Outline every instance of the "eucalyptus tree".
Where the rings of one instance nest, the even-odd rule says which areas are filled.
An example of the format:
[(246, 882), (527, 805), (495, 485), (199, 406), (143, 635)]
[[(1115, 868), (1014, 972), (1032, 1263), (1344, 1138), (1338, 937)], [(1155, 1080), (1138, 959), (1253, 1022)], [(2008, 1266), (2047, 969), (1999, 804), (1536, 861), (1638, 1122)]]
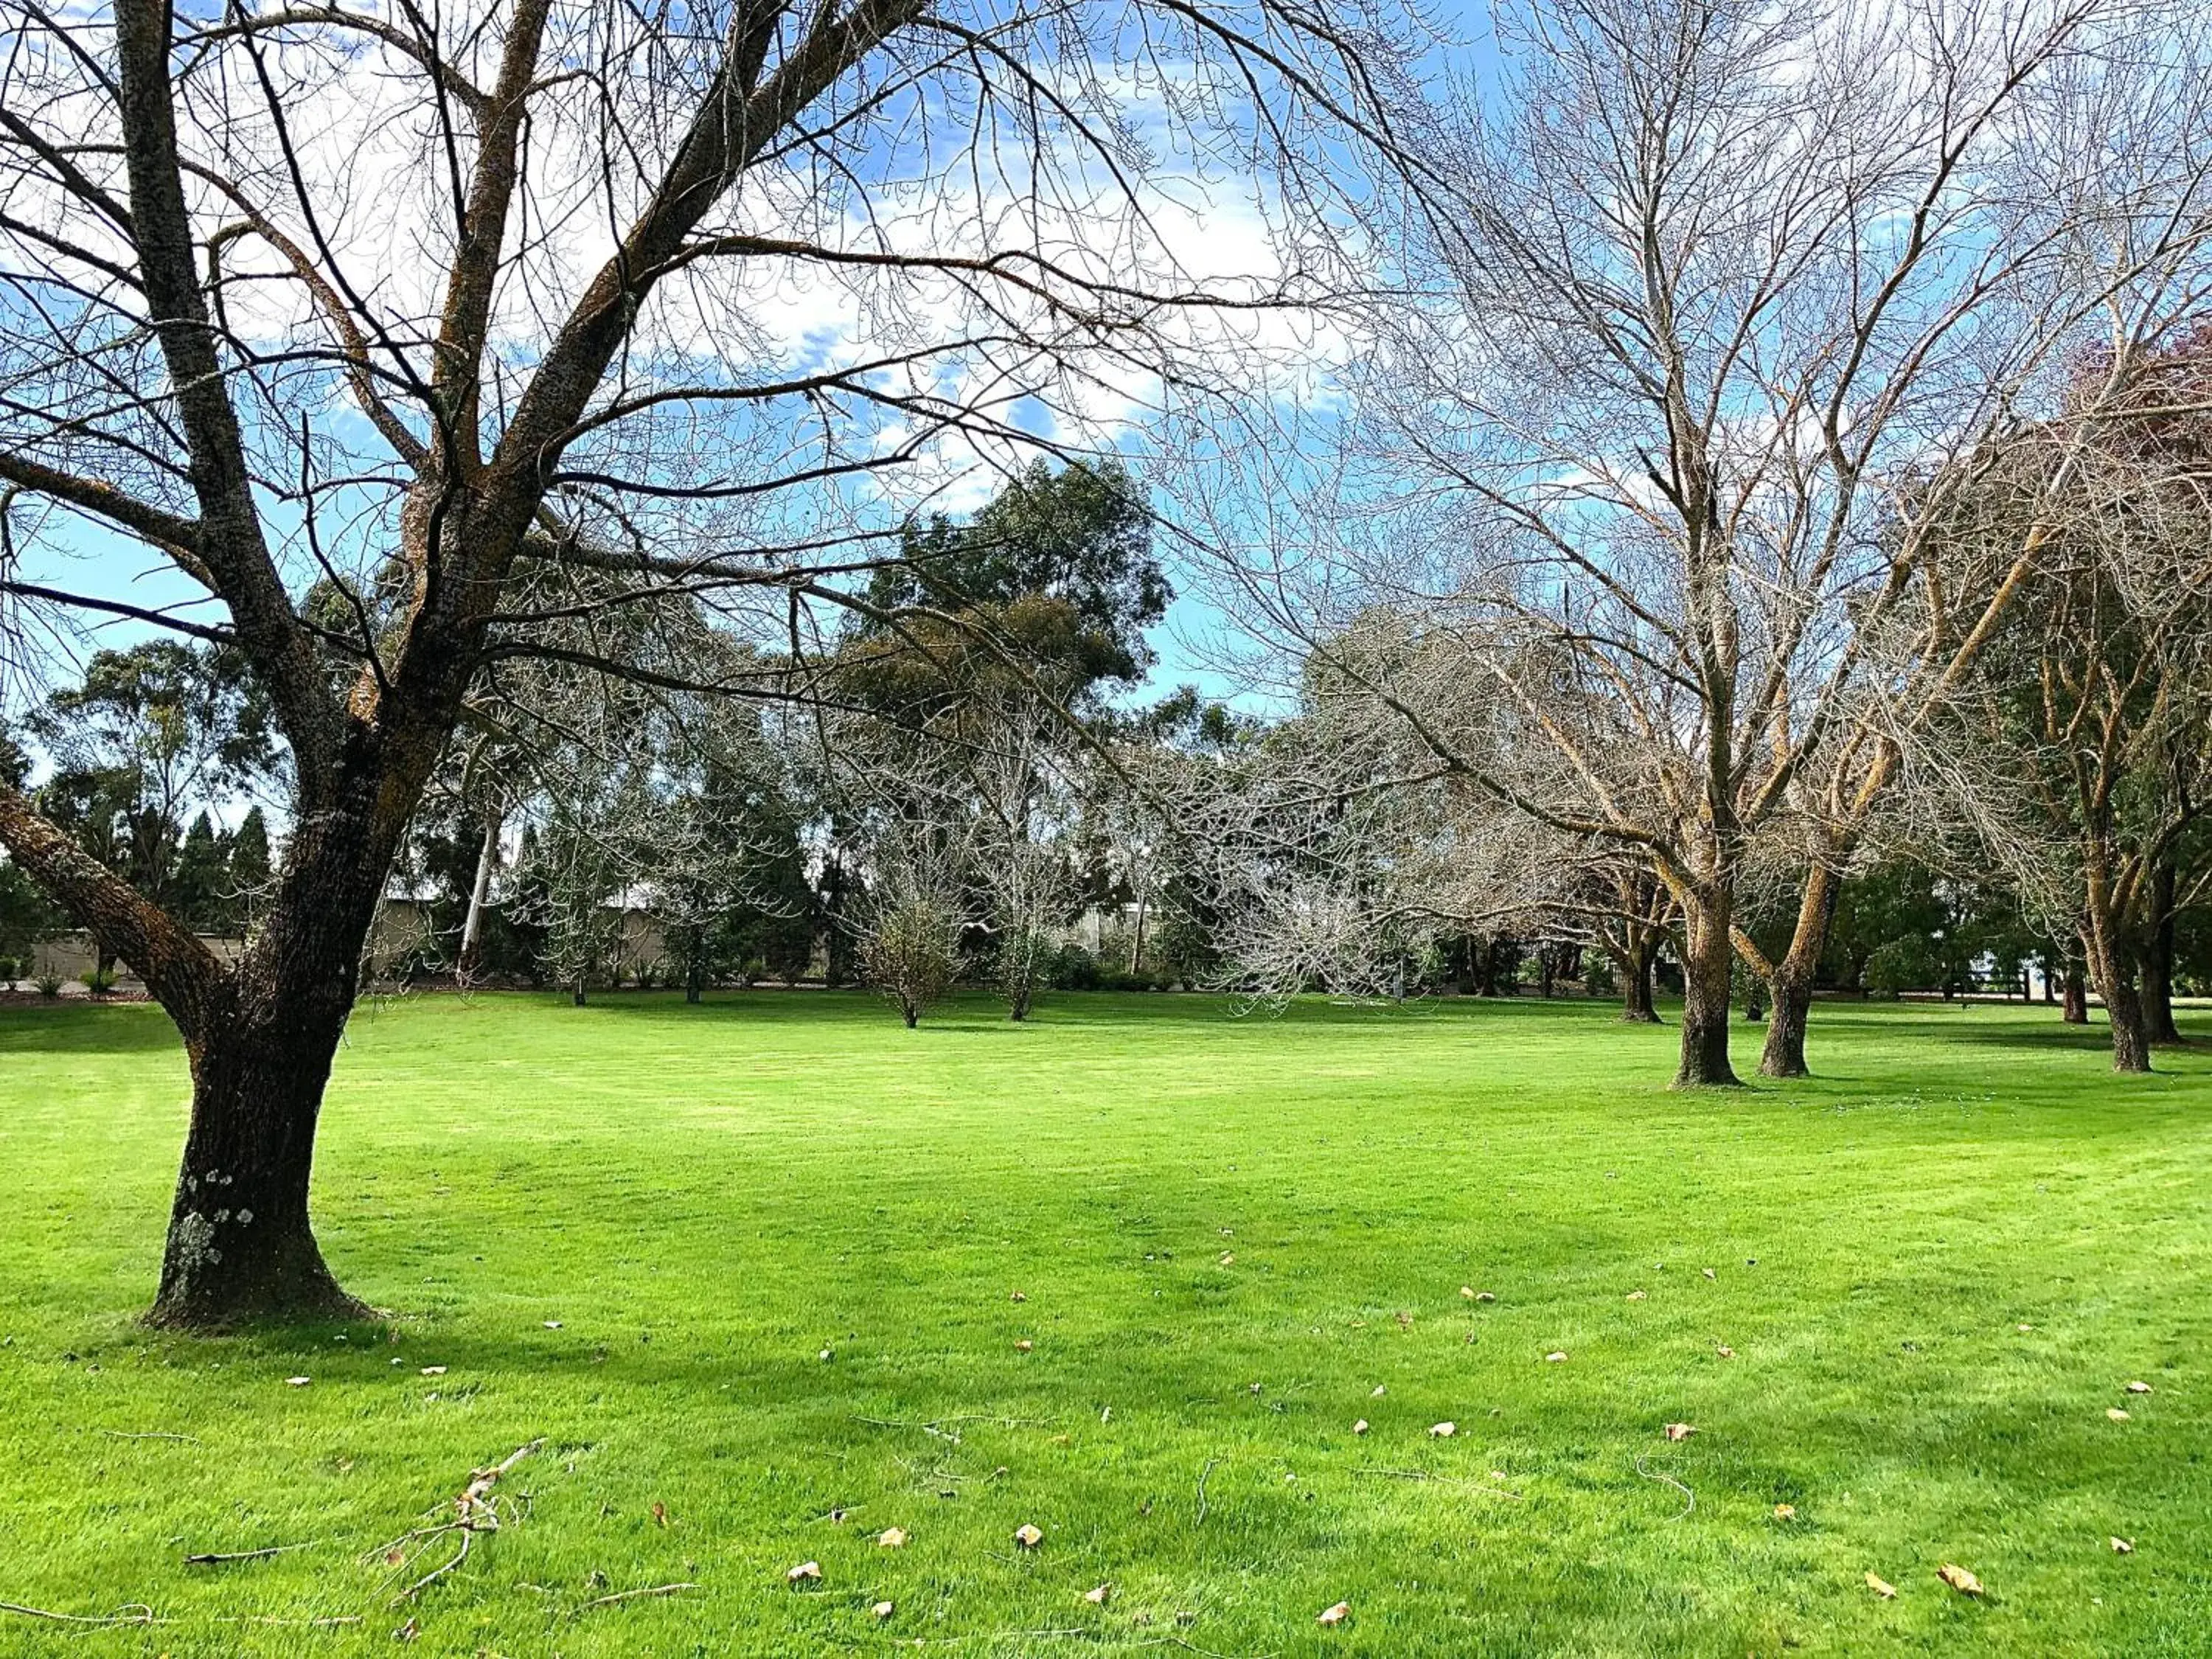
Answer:
[[(131, 960), (183, 1033), (194, 1101), (153, 1317), (167, 1325), (210, 1326), (271, 1313), (359, 1312), (325, 1267), (307, 1218), (315, 1126), (386, 869), (481, 675), (520, 658), (596, 659), (532, 638), (532, 572), (586, 566), (618, 579), (594, 607), (672, 592), (708, 596), (732, 619), (800, 634), (799, 611), (852, 597), (847, 577), (897, 552), (899, 497), (972, 463), (1012, 467), (1034, 431), (1067, 442), (1101, 416), (1194, 413), (1252, 386), (1250, 320), (1329, 276), (1291, 242), (1322, 224), (1333, 134), (1401, 49), (1397, 24), (1350, 5), (1322, 20), (1287, 2), (731, 0), (674, 11), (572, 0), (485, 0), (458, 9), (210, 6), (103, 0), (62, 14), (9, 0), (0, 96), (0, 482), (9, 489), (9, 603), (167, 629), (239, 653), (288, 748), (295, 777), (275, 893), (242, 959), (219, 962), (159, 906), (82, 852), (18, 790), (0, 790), (0, 838), (19, 866)], [(173, 570), (171, 587), (126, 599), (113, 575), (151, 555)], [(112, 579), (77, 580), (66, 552), (100, 559)], [(1212, 235), (1207, 198), (1254, 234)], [(770, 681), (750, 674), (714, 690), (761, 693)], [(343, 614), (304, 603), (319, 581)]]

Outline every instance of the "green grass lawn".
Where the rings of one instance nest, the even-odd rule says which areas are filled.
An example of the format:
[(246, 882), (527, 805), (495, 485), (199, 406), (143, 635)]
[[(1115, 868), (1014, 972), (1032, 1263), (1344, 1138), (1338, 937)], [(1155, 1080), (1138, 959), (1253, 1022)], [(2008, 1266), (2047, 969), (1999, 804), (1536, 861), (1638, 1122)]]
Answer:
[[(0, 1010), (0, 1601), (87, 1616), (141, 1603), (165, 1622), (95, 1631), (0, 1614), (0, 1652), (312, 1655), (386, 1650), (411, 1619), (419, 1653), (531, 1656), (856, 1653), (1304, 1655), (2206, 1654), (2212, 1640), (2212, 1049), (2164, 1058), (2157, 1078), (2114, 1079), (2101, 1030), (2068, 1030), (2048, 1009), (1820, 1006), (1813, 1082), (1692, 1097), (1666, 1094), (1675, 1032), (1618, 1027), (1601, 1006), (1461, 1004), (1244, 1018), (1207, 999), (1058, 997), (1024, 1029), (973, 1003), (909, 1031), (860, 997), (763, 994), (688, 1007), (676, 998), (424, 1000), (362, 1010), (329, 1096), (316, 1193), (332, 1267), (392, 1323), (194, 1340), (137, 1328), (152, 1289), (185, 1099), (181, 1056), (151, 1008)], [(542, 1438), (507, 1482), (509, 1523), (407, 1604), (392, 1590), (446, 1559), (445, 1543), (397, 1576), (377, 1548), (450, 1504), (472, 1469)], [(185, 1553), (307, 1547), (230, 1565), (185, 1565)], [(1978, 1601), (1937, 1582), (1947, 1560), (1979, 1575)], [(696, 1589), (589, 1606), (596, 1598), (676, 1583)]]

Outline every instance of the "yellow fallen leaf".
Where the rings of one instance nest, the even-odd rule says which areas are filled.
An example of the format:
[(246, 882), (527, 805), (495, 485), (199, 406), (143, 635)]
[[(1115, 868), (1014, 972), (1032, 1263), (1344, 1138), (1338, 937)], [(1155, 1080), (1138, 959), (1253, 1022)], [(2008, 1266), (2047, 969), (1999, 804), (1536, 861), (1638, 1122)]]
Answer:
[(1473, 1300), (1476, 1298), (1477, 1293), (1472, 1286), (1463, 1285), (1461, 1289), (1460, 1293), (1464, 1299)]
[(1370, 1398), (1380, 1398), (1384, 1397), (1386, 1391), (1386, 1386), (1379, 1384), (1371, 1390)]
[(1717, 1346), (1716, 1351), (1717, 1357), (1723, 1358), (1731, 1358), (1735, 1357), (1735, 1351), (1730, 1346), (1723, 1345)]
[(1433, 1437), (1450, 1437), (1456, 1434), (1456, 1424), (1449, 1420), (1434, 1424), (1428, 1431), (1429, 1435)]
[(887, 1528), (878, 1535), (877, 1540), (879, 1546), (887, 1548), (902, 1548), (907, 1544), (908, 1535), (903, 1528), (894, 1526)]
[(1486, 1304), (1493, 1303), (1497, 1300), (1495, 1294), (1486, 1291), (1477, 1292), (1475, 1298), (1478, 1302)]
[(1625, 1299), (1631, 1301), (1641, 1301), (1646, 1299), (1646, 1293), (1644, 1290), (1638, 1289), (1627, 1293)]
[(1717, 1272), (1709, 1267), (1702, 1270), (1703, 1276), (1709, 1280), (1717, 1280)]
[(1030, 1340), (1024, 1339), (1017, 1340), (1014, 1345), (1015, 1352), (1026, 1353), (1033, 1351), (1034, 1344)]
[(1971, 1596), (1978, 1596), (1984, 1594), (1984, 1585), (1973, 1573), (1961, 1565), (1947, 1562), (1938, 1567), (1937, 1575), (1940, 1579), (1960, 1594)]
[(1870, 1570), (1864, 1574), (1866, 1585), (1882, 1599), (1894, 1599), (1897, 1594), (1896, 1588)]
[(2115, 1535), (2109, 1538), (2110, 1546), (2113, 1553), (2120, 1554), (2132, 1554), (2136, 1549), (2131, 1540)]
[(1024, 1291), (1017, 1290), (1011, 1293), (1011, 1302), (1017, 1304), (1022, 1304), (1026, 1302), (1028, 1298)]
[(1043, 1533), (1033, 1524), (1025, 1523), (1013, 1534), (1015, 1541), (1024, 1548), (1036, 1548), (1042, 1541)]
[(1356, 1436), (1365, 1435), (1369, 1431), (1370, 1425), (1367, 1420), (1364, 1419), (1356, 1420), (1352, 1431)]
[(1342, 1623), (1349, 1617), (1351, 1610), (1348, 1602), (1339, 1601), (1322, 1611), (1318, 1616), (1317, 1622), (1325, 1626), (1333, 1626)]
[(442, 1365), (432, 1365), (421, 1368), (421, 1375), (427, 1376), (440, 1376), (447, 1374), (448, 1367)]
[(1225, 1267), (1233, 1265), (1236, 1259), (1233, 1252), (1224, 1252), (1219, 1258), (1219, 1265)]
[(1554, 1351), (1546, 1354), (1545, 1358), (1547, 1363), (1561, 1363), (1566, 1361), (1570, 1356), (1564, 1351)]
[(1103, 1605), (1109, 1598), (1111, 1589), (1110, 1583), (1102, 1583), (1085, 1592), (1082, 1599), (1086, 1602), (1094, 1605)]
[(2133, 1395), (2148, 1395), (2154, 1392), (2152, 1385), (2142, 1381), (2131, 1381), (2125, 1384), (2125, 1392)]
[(1684, 1441), (1698, 1431), (1694, 1426), (1684, 1422), (1673, 1422), (1664, 1425), (1665, 1437), (1671, 1442)]
[(2130, 1413), (2123, 1408), (2116, 1407), (2108, 1407), (2106, 1413), (2107, 1418), (2115, 1422), (2123, 1422), (2130, 1420)]
[(798, 1565), (787, 1571), (787, 1583), (796, 1585), (805, 1583), (821, 1580), (823, 1574), (818, 1562), (809, 1560)]
[(1796, 1517), (1796, 1512), (1793, 1505), (1784, 1503), (1778, 1503), (1774, 1507), (1773, 1515), (1778, 1520), (1790, 1520)]
[(308, 1376), (302, 1376), (286, 1378), (287, 1386), (296, 1388), (308, 1386), (313, 1379)]
[(878, 1620), (889, 1619), (896, 1610), (894, 1602), (888, 1600), (875, 1602), (871, 1609), (872, 1616)]

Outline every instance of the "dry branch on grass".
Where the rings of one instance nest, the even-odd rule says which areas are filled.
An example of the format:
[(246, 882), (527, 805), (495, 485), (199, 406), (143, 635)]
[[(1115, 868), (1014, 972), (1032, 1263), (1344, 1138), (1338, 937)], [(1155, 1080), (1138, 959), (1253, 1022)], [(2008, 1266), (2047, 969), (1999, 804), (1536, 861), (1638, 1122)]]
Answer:
[(498, 1530), (502, 1524), (501, 1501), (492, 1491), (498, 1482), (544, 1443), (541, 1437), (519, 1448), (497, 1464), (474, 1471), (465, 1486), (453, 1498), (452, 1518), (410, 1530), (376, 1552), (392, 1569), (394, 1580), (411, 1571), (440, 1540), (458, 1540), (452, 1555), (393, 1595), (392, 1604), (413, 1599), (431, 1584), (459, 1568), (467, 1559), (477, 1534)]

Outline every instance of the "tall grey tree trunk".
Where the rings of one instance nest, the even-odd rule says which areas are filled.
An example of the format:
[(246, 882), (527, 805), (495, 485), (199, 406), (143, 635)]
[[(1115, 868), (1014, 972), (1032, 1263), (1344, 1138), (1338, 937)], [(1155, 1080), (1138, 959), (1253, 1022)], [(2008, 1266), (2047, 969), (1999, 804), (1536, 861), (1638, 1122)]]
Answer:
[(456, 981), (465, 988), (477, 981), (482, 958), (483, 922), (491, 881), (497, 863), (501, 823), (501, 815), (495, 811), (487, 820), (456, 963)]
[(2176, 944), (2174, 908), (2178, 877), (2171, 858), (2161, 860), (2154, 871), (2152, 884), (2152, 923), (2142, 973), (2142, 998), (2147, 1040), (2154, 1047), (2177, 1047), (2185, 1042), (2175, 1022), (2172, 1001), (2172, 970)]

